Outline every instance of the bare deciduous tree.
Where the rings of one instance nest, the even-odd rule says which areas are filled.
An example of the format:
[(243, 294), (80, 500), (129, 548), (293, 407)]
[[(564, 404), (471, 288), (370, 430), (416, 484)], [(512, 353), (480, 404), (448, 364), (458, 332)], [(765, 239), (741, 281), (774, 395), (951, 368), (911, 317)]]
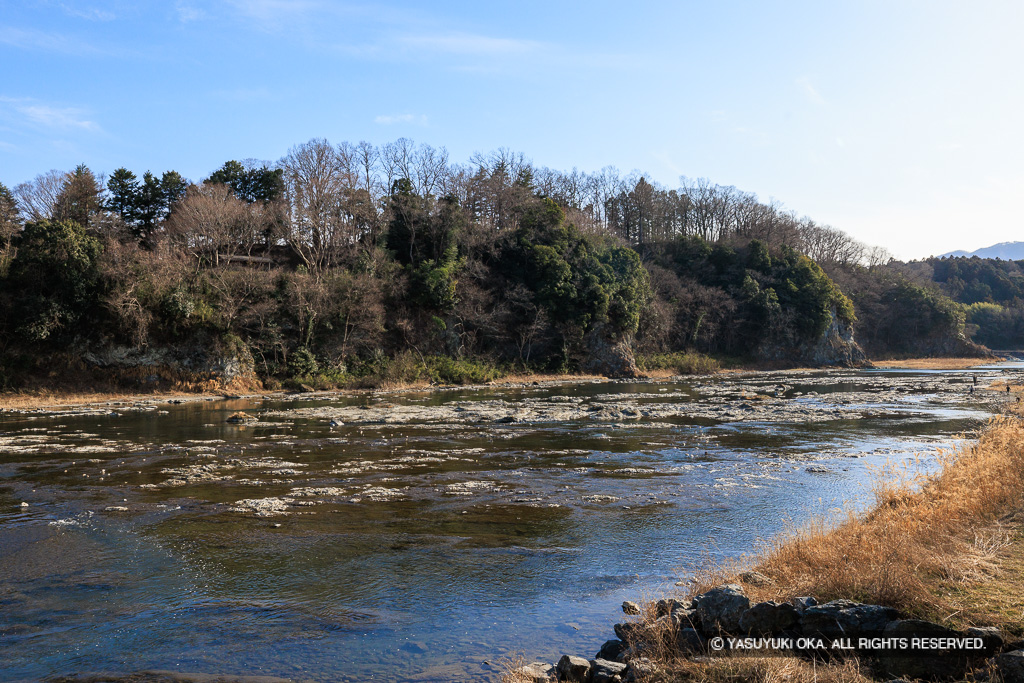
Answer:
[(318, 273), (336, 260), (340, 252), (354, 247), (360, 239), (361, 231), (351, 212), (346, 209), (346, 201), (353, 195), (358, 179), (353, 173), (352, 160), (324, 139), (314, 139), (291, 149), (280, 165), (284, 171), (285, 191), (289, 209), (287, 236), (288, 242), (304, 261), (311, 272)]
[(26, 222), (52, 219), (55, 205), (66, 180), (67, 173), (56, 170), (52, 170), (46, 173), (39, 175), (31, 181), (24, 182), (16, 186), (13, 191), (19, 211)]
[(254, 247), (261, 242), (269, 219), (267, 208), (258, 203), (250, 204), (238, 199), (229, 186), (219, 183), (206, 183), (190, 186), (185, 197), (177, 205), (167, 224), (167, 231), (173, 243), (182, 248), (199, 260), (216, 266), (223, 262), (230, 262), (238, 255), (249, 255)]

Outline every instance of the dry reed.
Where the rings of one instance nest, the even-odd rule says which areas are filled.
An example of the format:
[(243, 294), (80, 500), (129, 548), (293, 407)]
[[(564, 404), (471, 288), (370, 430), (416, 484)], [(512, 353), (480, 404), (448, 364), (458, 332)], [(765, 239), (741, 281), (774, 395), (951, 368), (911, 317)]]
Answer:
[[(869, 603), (889, 605), (918, 616), (941, 619), (949, 614), (951, 607), (943, 595), (949, 587), (985, 578), (994, 574), (993, 558), (1011, 539), (1000, 522), (1020, 509), (1024, 500), (1024, 424), (1013, 415), (994, 417), (976, 441), (939, 454), (939, 471), (927, 477), (916, 477), (890, 469), (883, 473), (875, 487), (875, 506), (862, 516), (849, 511), (839, 525), (818, 521), (770, 541), (756, 556), (743, 562), (773, 580), (769, 586), (747, 586), (754, 599), (782, 599), (809, 594), (821, 600), (845, 598)], [(737, 576), (740, 565), (712, 567), (696, 574), (691, 595)]]

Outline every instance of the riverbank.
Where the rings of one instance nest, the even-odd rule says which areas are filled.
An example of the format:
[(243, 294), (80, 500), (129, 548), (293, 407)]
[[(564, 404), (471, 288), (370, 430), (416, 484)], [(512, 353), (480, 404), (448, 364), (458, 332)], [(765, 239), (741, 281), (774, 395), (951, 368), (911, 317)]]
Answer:
[[(189, 401), (282, 396), (292, 393), (307, 393), (325, 396), (350, 396), (370, 392), (386, 392), (450, 388), (454, 385), (439, 384), (422, 379), (414, 381), (388, 381), (357, 388), (331, 388), (319, 389), (313, 386), (300, 387), (291, 390), (251, 388), (246, 392), (166, 390), (158, 389), (148, 392), (127, 390), (83, 391), (79, 388), (63, 390), (51, 386), (43, 389), (5, 392), (0, 392), (0, 411), (63, 409), (107, 404), (156, 403), (175, 401)], [(780, 368), (759, 363), (742, 364), (732, 363), (722, 367), (707, 362), (687, 364), (684, 368), (657, 367), (657, 363), (645, 364), (641, 379), (658, 381), (689, 374), (731, 374), (751, 372), (805, 372), (816, 369), (799, 367)], [(480, 386), (505, 387), (536, 384), (598, 381), (608, 379), (601, 375), (581, 373), (535, 373), (514, 371), (483, 384), (464, 384), (465, 388)], [(986, 363), (991, 359), (967, 358), (924, 358), (918, 359), (872, 361), (875, 367), (883, 369), (930, 369), (939, 370), (964, 369)], [(992, 386), (1003, 391), (1004, 385)]]
[[(931, 628), (963, 633), (972, 628), (998, 628), (1005, 650), (1019, 650), (1024, 636), (1024, 432), (1024, 411), (1014, 402), (984, 428), (976, 441), (939, 454), (939, 471), (925, 478), (891, 470), (881, 473), (875, 487), (875, 504), (864, 514), (847, 513), (841, 524), (816, 522), (765, 543), (751, 555), (732, 563), (705, 566), (696, 570), (678, 604), (686, 605), (725, 584), (733, 584), (750, 602), (782, 606), (807, 604), (805, 596), (812, 596), (819, 606), (836, 599), (894, 609), (900, 618), (927, 621)], [(641, 605), (637, 619), (616, 630), (632, 649), (619, 660), (639, 662), (631, 668), (637, 681), (864, 681), (893, 679), (892, 671), (870, 657), (813, 664), (797, 657), (708, 657), (674, 644), (682, 642), (683, 624), (664, 619), (666, 600)], [(505, 677), (508, 683), (533, 679), (519, 671)], [(977, 660), (969, 666), (989, 666)]]
[[(605, 376), (586, 374), (555, 374), (522, 373), (508, 375), (483, 385), (438, 385), (425, 381), (390, 383), (371, 388), (349, 388), (316, 390), (311, 388), (297, 390), (265, 389), (239, 393), (221, 391), (205, 392), (167, 391), (155, 391), (144, 393), (127, 391), (87, 392), (50, 390), (0, 393), (0, 411), (52, 410), (114, 405), (225, 400), (284, 397), (290, 395), (303, 395), (327, 398), (334, 397), (348, 397), (370, 393), (389, 393), (411, 391), (431, 391), (456, 388), (507, 387), (598, 381), (607, 380)], [(649, 379), (668, 379), (674, 375), (664, 370), (649, 373)]]
[(975, 357), (949, 358), (923, 358), (875, 360), (871, 361), (874, 367), (882, 369), (946, 370), (966, 369), (1000, 360), (997, 356), (983, 358)]

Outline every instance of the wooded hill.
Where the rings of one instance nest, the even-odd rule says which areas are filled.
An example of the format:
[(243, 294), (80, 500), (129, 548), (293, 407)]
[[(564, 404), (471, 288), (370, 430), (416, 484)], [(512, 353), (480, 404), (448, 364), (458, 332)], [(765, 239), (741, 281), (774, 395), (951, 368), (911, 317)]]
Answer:
[(483, 381), (502, 369), (553, 371), (584, 369), (618, 375), (633, 373), (632, 353), (675, 363), (682, 351), (786, 362), (849, 363), (861, 358), (850, 339), (853, 328), (870, 353), (962, 353), (972, 349), (965, 335), (966, 309), (909, 271), (892, 267), (886, 254), (750, 194), (697, 179), (672, 190), (608, 168), (593, 174), (542, 169), (505, 150), (453, 164), (444, 150), (402, 140), (379, 147), (313, 140), (295, 147), (276, 163), (229, 161), (203, 181), (189, 182), (173, 171), (139, 176), (123, 168), (102, 179), (84, 165), (70, 172), (53, 171), (0, 193), (0, 359), (3, 385), (16, 387), (38, 376), (51, 354), (115, 364), (114, 357), (201, 367), (183, 348), (249, 362), (266, 383), (300, 380), (320, 386), (409, 380), (426, 375), (437, 381)]

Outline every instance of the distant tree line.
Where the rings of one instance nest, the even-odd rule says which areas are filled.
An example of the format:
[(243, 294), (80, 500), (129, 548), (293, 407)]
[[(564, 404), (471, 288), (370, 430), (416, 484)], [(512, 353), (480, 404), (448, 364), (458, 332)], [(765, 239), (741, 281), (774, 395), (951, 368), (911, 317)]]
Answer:
[(1011, 350), (1024, 349), (1024, 261), (972, 257), (957, 257), (933, 258), (907, 263), (892, 263), (890, 269), (918, 286), (931, 289), (934, 293), (960, 305), (965, 319), (967, 332), (974, 341), (994, 349)]

